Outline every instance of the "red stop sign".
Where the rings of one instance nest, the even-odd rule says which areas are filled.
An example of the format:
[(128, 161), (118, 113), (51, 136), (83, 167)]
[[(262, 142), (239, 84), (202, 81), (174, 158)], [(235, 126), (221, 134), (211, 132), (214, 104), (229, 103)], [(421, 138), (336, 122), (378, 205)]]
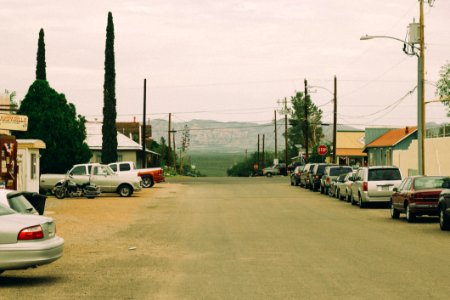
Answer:
[(317, 149), (318, 154), (323, 156), (324, 155), (328, 152), (328, 147), (324, 145), (320, 145)]

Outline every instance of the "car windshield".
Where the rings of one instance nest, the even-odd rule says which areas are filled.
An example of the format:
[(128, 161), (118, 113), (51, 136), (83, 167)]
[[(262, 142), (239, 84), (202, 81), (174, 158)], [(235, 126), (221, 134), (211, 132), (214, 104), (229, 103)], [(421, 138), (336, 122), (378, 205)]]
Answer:
[(420, 178), (416, 178), (414, 181), (414, 189), (419, 190), (430, 189), (434, 189), (447, 188), (447, 187), (450, 183), (450, 178), (446, 177), (424, 177)]
[(0, 216), (12, 214), (17, 213), (15, 212), (11, 209), (1, 204), (0, 205)]
[(339, 175), (344, 173), (346, 174), (352, 170), (351, 168), (331, 168), (330, 171), (330, 176), (339, 176)]
[(25, 197), (21, 194), (14, 194), (10, 197), (8, 194), (8, 201), (12, 209), (20, 213), (38, 214), (37, 213), (35, 209)]
[(382, 168), (384, 169), (369, 169), (368, 178), (369, 181), (376, 181), (395, 180), (402, 180), (400, 172), (398, 169)]

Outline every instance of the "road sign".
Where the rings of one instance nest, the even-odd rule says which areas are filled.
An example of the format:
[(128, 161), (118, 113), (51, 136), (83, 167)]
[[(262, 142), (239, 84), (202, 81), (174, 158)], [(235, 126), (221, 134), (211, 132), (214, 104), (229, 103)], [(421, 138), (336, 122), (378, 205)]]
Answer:
[(328, 147), (325, 145), (320, 145), (317, 149), (318, 154), (322, 156), (326, 154), (327, 154), (328, 150)]
[(23, 131), (27, 131), (28, 121), (28, 117), (24, 115), (4, 114), (0, 114), (0, 129), (10, 130)]

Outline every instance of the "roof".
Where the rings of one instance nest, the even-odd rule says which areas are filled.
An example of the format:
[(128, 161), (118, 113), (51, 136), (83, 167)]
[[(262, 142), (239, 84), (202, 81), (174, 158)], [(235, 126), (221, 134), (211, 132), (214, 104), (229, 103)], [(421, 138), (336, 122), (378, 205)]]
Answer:
[(19, 149), (30, 148), (40, 149), (44, 149), (46, 148), (46, 144), (41, 140), (37, 139), (17, 139), (18, 147)]
[(367, 155), (367, 153), (365, 153), (361, 150), (363, 149), (347, 148), (337, 148), (336, 155), (339, 156), (353, 156), (366, 157)]
[(408, 127), (395, 129), (392, 129), (388, 131), (367, 145), (366, 146), (365, 148), (381, 147), (385, 147), (394, 146), (417, 131), (417, 127), (413, 126), (412, 127)]
[[(87, 134), (86, 138), (86, 142), (88, 146), (91, 150), (102, 150), (102, 123), (98, 122), (91, 122), (87, 121), (86, 124), (86, 130)], [(142, 150), (142, 146), (126, 136), (119, 132), (117, 132), (117, 141), (118, 145), (117, 150), (133, 150), (135, 151)], [(146, 152), (158, 155), (160, 154), (150, 150), (146, 149)]]

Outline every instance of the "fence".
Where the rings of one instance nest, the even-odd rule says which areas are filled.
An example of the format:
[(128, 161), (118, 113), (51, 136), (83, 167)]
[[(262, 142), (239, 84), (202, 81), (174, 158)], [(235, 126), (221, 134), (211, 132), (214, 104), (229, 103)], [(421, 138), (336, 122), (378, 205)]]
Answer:
[(426, 138), (431, 138), (446, 137), (450, 137), (450, 124), (444, 124), (438, 127), (427, 128), (426, 131)]

